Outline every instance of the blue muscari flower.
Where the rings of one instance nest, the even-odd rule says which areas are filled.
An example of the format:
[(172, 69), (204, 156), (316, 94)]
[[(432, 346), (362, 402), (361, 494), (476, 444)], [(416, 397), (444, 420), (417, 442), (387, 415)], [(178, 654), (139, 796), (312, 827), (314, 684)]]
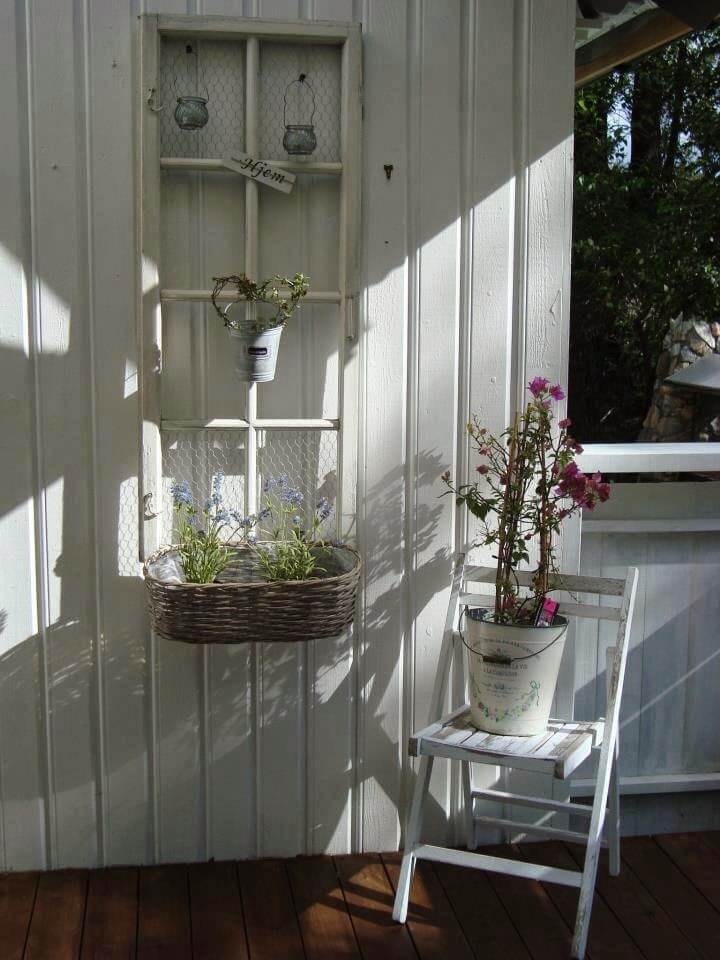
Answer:
[(303, 500), (303, 496), (301, 492), (293, 488), (289, 488), (281, 493), (281, 500), (293, 506), (299, 506)]
[(193, 499), (188, 481), (185, 480), (171, 485), (171, 493), (175, 507), (185, 506), (189, 507), (193, 505)]
[(222, 501), (222, 485), (224, 477), (224, 473), (220, 472), (213, 477), (212, 484), (212, 489), (211, 504), (217, 507)]
[(299, 515), (294, 515), (292, 519), (292, 523), (296, 526), (297, 526), (301, 525), (302, 521), (303, 518)]
[(257, 542), (257, 536), (254, 534), (249, 534), (247, 538), (249, 544), (254, 544)]
[(223, 510), (216, 510), (215, 515), (215, 520), (225, 523), (229, 522), (230, 518), (230, 514), (227, 510), (221, 509)]
[(271, 515), (271, 509), (268, 507), (264, 507), (259, 513), (256, 519), (256, 522), (262, 521)]
[(289, 481), (289, 477), (285, 472), (274, 477), (268, 477), (263, 484), (263, 489), (265, 493), (276, 487), (281, 489), (288, 485)]

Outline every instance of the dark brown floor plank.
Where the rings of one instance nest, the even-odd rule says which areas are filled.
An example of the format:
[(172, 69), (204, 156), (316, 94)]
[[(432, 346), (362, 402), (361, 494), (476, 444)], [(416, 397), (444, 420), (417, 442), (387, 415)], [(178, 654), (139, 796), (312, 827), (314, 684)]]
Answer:
[(77, 960), (80, 950), (88, 882), (88, 873), (83, 870), (60, 870), (40, 875), (25, 955), (26, 960)]
[(487, 960), (529, 960), (530, 955), (490, 882), (486, 873), (473, 869), (438, 863), (433, 865), (469, 942), (476, 955)]
[[(596, 885), (598, 892), (645, 955), (653, 960), (697, 960), (700, 956), (671, 918), (636, 876), (627, 863), (623, 863), (619, 877), (611, 877), (608, 872), (608, 851), (602, 850)], [(585, 848), (579, 845), (567, 845), (567, 849), (578, 867), (583, 867)]]
[(702, 833), (703, 842), (707, 848), (720, 855), (720, 831), (707, 831)]
[(142, 960), (191, 960), (190, 920), (187, 867), (183, 864), (142, 868), (140, 872), (139, 885), (137, 958)]
[(394, 892), (380, 858), (377, 854), (339, 856), (335, 861), (347, 906), (364, 960), (417, 960), (417, 955), (406, 925), (398, 924), (392, 919)]
[(235, 862), (192, 864), (188, 869), (192, 936), (193, 960), (247, 960), (248, 955), (242, 904)]
[(717, 859), (708, 853), (708, 848), (703, 844), (701, 835), (696, 833), (686, 833), (655, 837), (656, 841), (661, 848), (685, 875), (704, 895), (716, 909), (720, 910), (720, 864)]
[[(464, 960), (475, 956), (469, 945), (445, 892), (430, 863), (419, 861), (416, 868), (411, 890), (407, 922), (416, 950), (421, 960)], [(401, 858), (400, 854), (384, 854), (382, 858), (394, 891), (397, 886)]]
[[(569, 925), (565, 923), (541, 883), (509, 875), (490, 873), (488, 877), (500, 900), (534, 960), (569, 960), (572, 936)], [(512, 859), (522, 859), (517, 848), (509, 846), (483, 848), (481, 852)]]
[[(586, 955), (593, 960), (643, 960), (643, 955), (607, 904), (596, 893), (593, 900)], [(577, 870), (578, 866), (568, 850), (558, 842), (522, 843), (518, 847), (526, 860), (566, 870)], [(578, 904), (579, 890), (570, 887), (550, 883), (542, 884), (567, 924), (574, 929)]]
[(253, 960), (304, 960), (305, 955), (285, 865), (282, 861), (265, 860), (261, 861), (241, 861), (237, 866), (246, 925), (249, 952)]
[(361, 955), (347, 909), (338, 877), (332, 859), (324, 856), (298, 858), (288, 862), (287, 869), (307, 960), (361, 960)]
[(700, 954), (710, 960), (716, 960), (720, 955), (720, 915), (705, 899), (658, 845), (653, 838), (641, 837), (623, 838), (622, 849), (623, 858)]
[(38, 873), (23, 873), (0, 874), (0, 956), (5, 960), (22, 960), (32, 914), (38, 882)]
[(138, 870), (134, 868), (110, 868), (90, 872), (87, 901), (82, 943), (82, 960), (134, 960), (136, 953), (136, 940), (138, 897)]

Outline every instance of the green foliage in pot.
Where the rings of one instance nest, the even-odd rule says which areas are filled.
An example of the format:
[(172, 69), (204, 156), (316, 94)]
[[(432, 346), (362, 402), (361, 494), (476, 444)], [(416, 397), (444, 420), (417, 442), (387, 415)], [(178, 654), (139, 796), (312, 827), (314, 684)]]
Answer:
[[(265, 580), (273, 582), (310, 579), (326, 571), (321, 565), (322, 556), (331, 554), (332, 546), (321, 537), (322, 527), (332, 512), (327, 497), (321, 497), (309, 517), (302, 494), (290, 481), (286, 474), (268, 478), (264, 484), (264, 503), (258, 513), (247, 516), (226, 507), (222, 494), (223, 474), (218, 472), (212, 479), (210, 496), (202, 508), (194, 501), (188, 482), (184, 480), (172, 484), (178, 552), (186, 581), (190, 583), (213, 583), (229, 564), (235, 544), (244, 542), (253, 550), (259, 572)], [(259, 543), (256, 528), (262, 528), (265, 542)], [(226, 544), (233, 540), (233, 548)]]
[(192, 583), (212, 583), (228, 564), (231, 554), (224, 541), (245, 539), (257, 522), (257, 517), (244, 517), (237, 512), (226, 510), (222, 494), (223, 473), (218, 473), (212, 478), (211, 493), (202, 510), (194, 501), (188, 482), (184, 480), (172, 484), (171, 489), (176, 519), (175, 524), (179, 545), (178, 551), (186, 581)]
[[(275, 275), (261, 282), (253, 281), (244, 274), (219, 277), (213, 277), (214, 285), (211, 297), (214, 308), (226, 327), (239, 330), (240, 324), (230, 318), (228, 311), (230, 306), (240, 301), (270, 305), (273, 311), (271, 317), (259, 317), (253, 320), (252, 328), (255, 333), (285, 325), (309, 290), (309, 278), (298, 272), (292, 278)], [(220, 295), (227, 287), (235, 289), (237, 298), (223, 308), (218, 301)]]
[(323, 497), (318, 501), (309, 523), (303, 513), (303, 494), (289, 482), (287, 473), (265, 480), (264, 489), (264, 506), (260, 519), (271, 518), (271, 544), (257, 546), (258, 564), (266, 580), (271, 581), (305, 580), (325, 571), (318, 561), (324, 553), (329, 553), (331, 547), (319, 536), (321, 526), (330, 515), (331, 509), (327, 498)]
[[(513, 423), (496, 438), (475, 418), (466, 427), (482, 463), (476, 468), (480, 478), (473, 483), (454, 486), (449, 470), (441, 477), (455, 497), (457, 505), (465, 504), (482, 525), (478, 544), (495, 549), (497, 562), (493, 618), (496, 623), (533, 624), (557, 573), (554, 540), (564, 520), (584, 507), (592, 510), (597, 502), (607, 500), (611, 490), (598, 473), (588, 477), (578, 467), (574, 458), (583, 448), (569, 435), (570, 419), (560, 419), (555, 430), (552, 405), (566, 396), (559, 384), (551, 386), (547, 378), (535, 377), (528, 386), (531, 397), (522, 413), (516, 414)], [(516, 573), (519, 566), (530, 561), (529, 545), (535, 538), (538, 544), (538, 565), (533, 576), (530, 597), (522, 597)]]

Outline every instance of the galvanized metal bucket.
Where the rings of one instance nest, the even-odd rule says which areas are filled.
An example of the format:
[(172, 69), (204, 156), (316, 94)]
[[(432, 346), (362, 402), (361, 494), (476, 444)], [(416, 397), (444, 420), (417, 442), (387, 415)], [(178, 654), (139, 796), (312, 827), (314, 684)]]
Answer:
[(229, 327), (228, 331), (232, 345), (235, 369), (240, 380), (247, 382), (265, 382), (274, 380), (278, 352), (283, 326), (277, 326), (258, 331), (253, 323), (243, 323), (238, 327)]
[(567, 619), (556, 616), (552, 626), (533, 626), (496, 623), (489, 619), (489, 611), (477, 608), (466, 611), (466, 634), (463, 638), (467, 651), (470, 686), (470, 706), (473, 723), (481, 730), (501, 735), (526, 736), (541, 734), (546, 730), (557, 681), (567, 628)]

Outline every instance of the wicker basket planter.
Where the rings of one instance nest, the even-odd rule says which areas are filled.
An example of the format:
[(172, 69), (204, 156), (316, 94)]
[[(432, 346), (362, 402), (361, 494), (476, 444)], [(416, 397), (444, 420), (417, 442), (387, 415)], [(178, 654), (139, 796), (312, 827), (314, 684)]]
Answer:
[(302, 581), (269, 582), (259, 579), (252, 551), (247, 546), (230, 544), (233, 549), (233, 558), (216, 582), (206, 584), (184, 583), (176, 546), (157, 551), (145, 564), (144, 569), (152, 625), (157, 634), (165, 639), (190, 643), (236, 643), (252, 641), (297, 641), (336, 636), (353, 620), (361, 563), (358, 553), (347, 547), (333, 547), (330, 555), (323, 554), (321, 564), (326, 570), (316, 578)]

